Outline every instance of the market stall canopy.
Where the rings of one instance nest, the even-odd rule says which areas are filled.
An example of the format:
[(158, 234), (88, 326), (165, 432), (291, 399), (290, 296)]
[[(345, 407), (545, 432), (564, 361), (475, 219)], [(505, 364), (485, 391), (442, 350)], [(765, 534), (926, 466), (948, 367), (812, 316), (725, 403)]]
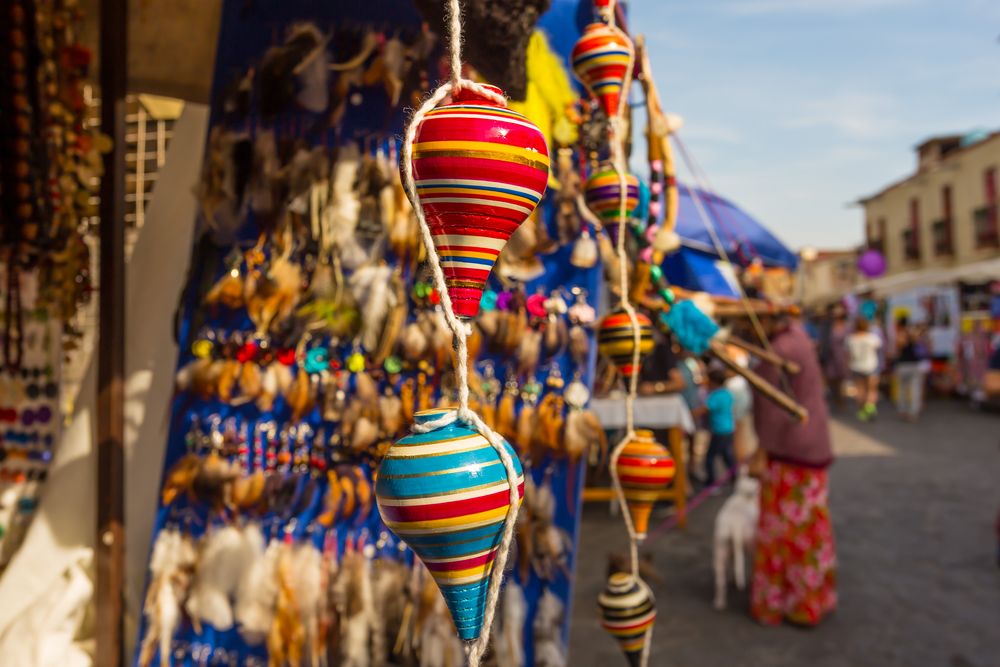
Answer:
[(723, 296), (736, 298), (740, 296), (738, 289), (738, 279), (731, 265), (720, 259), (715, 255), (687, 247), (683, 247), (668, 257), (663, 266), (665, 276), (672, 285), (695, 291), (703, 291), (716, 296)]
[(885, 297), (909, 291), (916, 288), (952, 284), (960, 282), (977, 283), (1000, 280), (1000, 257), (964, 265), (947, 268), (927, 268), (899, 273), (860, 283), (854, 291), (859, 294), (871, 293), (874, 297)]
[[(129, 0), (128, 86), (129, 92), (148, 93), (202, 103), (209, 102), (222, 4), (220, 0)], [(81, 4), (86, 18), (81, 40), (92, 49), (95, 57), (92, 74), (96, 81), (99, 50), (99, 14), (100, 0), (82, 0)]]
[(681, 183), (678, 187), (680, 197), (676, 230), (684, 246), (718, 257), (718, 253), (710, 232), (698, 208), (695, 198), (700, 199), (702, 207), (731, 261), (738, 264), (743, 264), (758, 256), (767, 267), (797, 268), (798, 260), (796, 254), (788, 248), (761, 223), (727, 199)]

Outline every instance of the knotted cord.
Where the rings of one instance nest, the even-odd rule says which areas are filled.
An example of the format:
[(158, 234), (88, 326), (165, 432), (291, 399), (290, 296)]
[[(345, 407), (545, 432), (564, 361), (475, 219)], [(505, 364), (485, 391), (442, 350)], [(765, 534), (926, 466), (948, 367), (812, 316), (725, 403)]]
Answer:
[[(635, 400), (638, 394), (639, 374), (641, 359), (641, 331), (636, 310), (629, 298), (629, 266), (625, 241), (628, 220), (627, 201), (627, 166), (624, 147), (625, 137), (625, 124), (623, 112), (632, 78), (634, 63), (634, 58), (629, 63), (623, 82), (623, 90), (616, 113), (610, 120), (609, 140), (612, 166), (619, 180), (619, 219), (616, 251), (619, 267), (619, 284), (621, 307), (628, 316), (633, 335), (633, 347), (631, 364), (632, 372), (629, 378), (628, 392), (625, 398), (626, 433), (612, 451), (609, 468), (612, 484), (629, 537), (631, 576), (640, 581), (638, 553), (639, 542), (617, 469), (617, 463), (624, 448), (635, 436)], [(646, 634), (639, 664), (644, 667), (648, 664), (652, 632)], [(613, 12), (610, 16), (609, 26), (615, 27)]]
[(488, 88), (461, 76), (462, 64), (461, 52), (463, 40), (460, 1), (448, 0), (447, 16), (451, 73), (450, 80), (439, 87), (412, 116), (404, 138), (401, 154), (404, 187), (416, 216), (436, 289), (439, 293), (445, 320), (453, 334), (456, 355), (455, 372), (459, 406), (456, 414), (446, 414), (441, 418), (414, 427), (415, 432), (426, 432), (447, 426), (458, 420), (484, 436), (497, 453), (505, 469), (509, 486), (509, 507), (505, 518), (501, 542), (491, 569), (482, 627), (478, 638), (467, 645), (468, 667), (478, 667), (488, 645), (504, 573), (514, 535), (517, 516), (520, 504), (519, 476), (503, 438), (489, 427), (469, 406), (470, 395), (468, 363), (468, 343), (469, 327), (455, 315), (445, 278), (433, 241), (433, 237), (416, 191), (412, 162), (412, 149), (416, 134), (424, 117), (451, 94), (460, 90), (472, 91), (506, 108), (506, 99)]

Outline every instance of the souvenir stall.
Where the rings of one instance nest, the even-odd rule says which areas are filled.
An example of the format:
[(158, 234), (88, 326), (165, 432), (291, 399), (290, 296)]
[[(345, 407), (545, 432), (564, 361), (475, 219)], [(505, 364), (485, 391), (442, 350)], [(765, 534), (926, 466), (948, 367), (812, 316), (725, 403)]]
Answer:
[[(497, 82), (512, 98), (508, 112), (480, 88), (467, 87), (424, 117), (411, 144), (399, 141), (406, 117), (449, 72), (447, 35), (438, 3), (376, 2), (350, 8), (300, 3), (224, 3), (208, 142), (198, 192), (200, 225), (178, 330), (181, 351), (136, 664), (461, 664), (464, 640), (474, 641), (497, 600), (487, 590), (500, 533), (517, 534), (496, 626), (495, 654), (509, 664), (533, 663), (533, 655), (564, 656), (583, 457), (604, 437), (585, 408), (595, 354), (592, 331), (599, 280), (596, 252), (581, 258), (575, 221), (559, 215), (557, 162), (570, 174), (574, 160), (559, 150), (577, 138), (566, 112), (575, 99), (560, 57), (533, 24), (508, 26), (474, 2), (466, 6), (466, 30), (499, 31), (491, 48), (469, 46), (466, 72)], [(445, 488), (408, 478), (444, 475), (449, 461), (443, 454), (403, 466), (408, 445), (436, 451), (437, 427), (465, 439), (458, 425), (441, 426), (435, 412), (464, 401), (490, 430), (505, 437), (522, 465), (522, 509), (514, 532), (507, 529), (503, 466), (488, 495), (455, 473), (439, 477)], [(487, 150), (468, 133), (479, 123), (500, 123), (527, 149), (496, 142)], [(411, 207), (397, 162), (410, 149), (421, 217)], [(515, 232), (506, 245), (475, 217)], [(448, 547), (458, 534), (478, 547)], [(508, 64), (519, 53), (526, 54), (522, 72)], [(455, 164), (467, 180), (453, 181)]]
[(75, 329), (74, 316), (90, 295), (90, 256), (85, 238), (94, 209), (91, 200), (101, 169), (100, 150), (107, 142), (86, 124), (85, 82), (91, 53), (77, 42), (76, 32), (80, 17), (74, 3), (60, 1), (41, 3), (18, 0), (7, 4), (0, 42), (4, 65), (0, 87), (0, 142), (0, 312), (2, 316), (0, 372), (0, 572), (17, 551), (34, 514), (60, 432), (60, 369), (64, 354), (75, 348), (79, 332)]

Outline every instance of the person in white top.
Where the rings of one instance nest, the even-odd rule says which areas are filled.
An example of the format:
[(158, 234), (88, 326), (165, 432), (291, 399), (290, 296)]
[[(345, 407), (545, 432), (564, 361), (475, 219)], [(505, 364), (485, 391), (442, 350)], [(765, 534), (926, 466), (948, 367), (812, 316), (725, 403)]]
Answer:
[(848, 336), (846, 343), (849, 360), (849, 368), (855, 378), (856, 398), (858, 405), (858, 418), (863, 421), (867, 421), (877, 416), (877, 409), (880, 363), (881, 338), (870, 330), (870, 321), (860, 316), (856, 322), (854, 332)]

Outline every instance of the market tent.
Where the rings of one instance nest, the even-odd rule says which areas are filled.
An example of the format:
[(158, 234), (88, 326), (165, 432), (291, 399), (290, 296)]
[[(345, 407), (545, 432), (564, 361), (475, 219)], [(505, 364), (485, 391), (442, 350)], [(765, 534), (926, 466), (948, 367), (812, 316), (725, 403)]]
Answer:
[(676, 230), (684, 246), (719, 257), (714, 241), (695, 199), (700, 200), (701, 206), (731, 261), (737, 264), (744, 264), (757, 257), (768, 267), (781, 267), (795, 270), (798, 262), (796, 254), (788, 248), (761, 223), (727, 199), (679, 182), (679, 206)]
[(707, 224), (711, 225), (729, 260), (738, 265), (743, 265), (757, 257), (768, 267), (796, 269), (798, 257), (758, 221), (728, 200), (682, 183), (678, 186), (679, 194), (679, 206), (676, 230), (681, 239), (681, 249), (668, 256), (663, 265), (665, 275), (672, 284), (688, 289), (724, 296), (739, 297), (738, 279), (733, 269), (718, 250)]
[(664, 274), (670, 284), (687, 289), (707, 292), (712, 295), (739, 298), (738, 279), (731, 265), (714, 255), (683, 246), (679, 251), (669, 256), (663, 266)]

